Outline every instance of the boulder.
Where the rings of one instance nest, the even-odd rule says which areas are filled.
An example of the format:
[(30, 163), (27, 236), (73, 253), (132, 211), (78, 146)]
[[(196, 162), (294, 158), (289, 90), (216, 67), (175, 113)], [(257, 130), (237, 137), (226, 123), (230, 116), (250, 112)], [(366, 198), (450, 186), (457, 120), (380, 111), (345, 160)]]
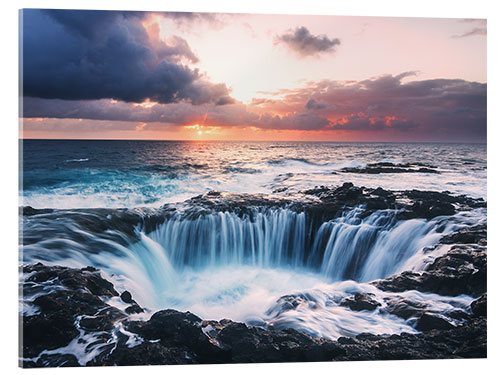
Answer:
[(373, 298), (374, 294), (368, 293), (358, 292), (353, 296), (344, 298), (340, 303), (341, 306), (345, 306), (350, 308), (351, 310), (356, 311), (366, 310), (370, 311), (374, 310), (382, 304)]
[(423, 313), (419, 319), (415, 327), (418, 330), (424, 332), (436, 329), (439, 330), (449, 330), (455, 327), (443, 317), (436, 314), (427, 313)]
[(487, 295), (485, 294), (476, 300), (471, 303), (470, 307), (473, 314), (478, 317), (485, 317), (486, 319), (487, 313)]

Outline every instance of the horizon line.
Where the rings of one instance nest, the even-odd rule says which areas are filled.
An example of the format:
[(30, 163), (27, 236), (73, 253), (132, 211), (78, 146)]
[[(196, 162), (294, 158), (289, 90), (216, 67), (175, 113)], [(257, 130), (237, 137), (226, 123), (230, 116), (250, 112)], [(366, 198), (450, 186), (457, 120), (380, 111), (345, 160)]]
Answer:
[(132, 141), (163, 142), (245, 142), (249, 143), (252, 142), (259, 143), (278, 142), (301, 143), (391, 143), (398, 144), (396, 143), (420, 144), (427, 143), (440, 144), (444, 143), (449, 144), (487, 144), (487, 140), (483, 141), (436, 141), (362, 141), (364, 140), (356, 141), (336, 141), (314, 140), (235, 140), (213, 139), (208, 140), (198, 139), (134, 139), (112, 138), (26, 138), (18, 137), (19, 141), (29, 140), (44, 141)]

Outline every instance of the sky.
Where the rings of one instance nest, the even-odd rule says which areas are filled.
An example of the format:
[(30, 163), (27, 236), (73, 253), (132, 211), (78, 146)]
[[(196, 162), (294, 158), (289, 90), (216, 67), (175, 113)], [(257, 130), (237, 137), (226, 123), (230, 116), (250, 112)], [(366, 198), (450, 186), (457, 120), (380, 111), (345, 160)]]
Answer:
[(333, 16), (153, 12), (87, 11), (25, 9), (21, 11), (21, 50), (22, 56), (20, 137), (26, 138), (226, 140), (378, 141), (393, 142), (486, 142), (486, 19), (404, 18)]

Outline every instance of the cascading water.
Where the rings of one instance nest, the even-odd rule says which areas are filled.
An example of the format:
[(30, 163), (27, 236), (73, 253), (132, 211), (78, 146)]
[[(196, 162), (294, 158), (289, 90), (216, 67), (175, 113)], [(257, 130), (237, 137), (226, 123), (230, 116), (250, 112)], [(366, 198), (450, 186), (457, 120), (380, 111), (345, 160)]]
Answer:
[[(457, 225), (443, 223), (439, 219), (428, 221), (421, 219), (397, 221), (395, 210), (378, 211), (364, 219), (359, 218), (364, 209), (360, 208), (349, 211), (342, 217), (322, 224), (316, 230), (305, 213), (279, 208), (256, 212), (242, 217), (230, 212), (209, 213), (190, 220), (179, 214), (169, 218), (155, 230), (147, 235), (140, 231), (143, 243), (151, 249), (151, 253), (161, 253), (157, 260), (162, 264), (166, 262), (160, 258), (166, 257), (175, 270), (180, 271), (184, 269), (200, 270), (239, 266), (289, 270), (312, 273), (327, 281), (353, 280), (363, 282), (386, 277), (400, 271), (401, 265), (423, 247), (435, 244), (442, 235), (454, 229)], [(155, 259), (148, 257), (142, 262), (161, 289), (170, 281), (162, 282), (155, 277), (164, 273), (157, 272)]]
[[(436, 244), (440, 237), (464, 225), (461, 221), (448, 218), (397, 220), (395, 210), (379, 210), (362, 219), (363, 207), (344, 212), (342, 216), (330, 221), (317, 223), (304, 212), (298, 212), (285, 208), (261, 208), (242, 215), (231, 212), (203, 212), (190, 216), (180, 212), (169, 215), (151, 231), (145, 230), (147, 222), (136, 226), (134, 239), (114, 228), (100, 233), (93, 232), (69, 218), (57, 220), (38, 220), (35, 225), (26, 224), (23, 261), (74, 266), (94, 266), (102, 270), (121, 291), (128, 289), (141, 305), (153, 311), (164, 308), (189, 310), (207, 319), (228, 318), (257, 325), (275, 324), (280, 327), (292, 327), (319, 336), (332, 337), (364, 331), (392, 333), (414, 330), (400, 318), (369, 312), (348, 312), (338, 305), (339, 298), (357, 291), (381, 292), (364, 282), (387, 277), (417, 264), (422, 258), (422, 248)], [(292, 311), (282, 311), (273, 307), (281, 296), (306, 291), (308, 296), (303, 306)], [(48, 226), (52, 226), (58, 238), (36, 241), (38, 230), (48, 234)], [(465, 306), (470, 303), (469, 298), (456, 297), (453, 303)]]

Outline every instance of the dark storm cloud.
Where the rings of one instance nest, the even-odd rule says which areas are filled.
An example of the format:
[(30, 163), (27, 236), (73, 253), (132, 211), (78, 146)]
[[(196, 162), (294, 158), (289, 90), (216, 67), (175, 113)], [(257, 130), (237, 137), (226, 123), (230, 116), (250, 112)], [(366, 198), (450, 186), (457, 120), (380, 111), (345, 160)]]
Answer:
[(276, 37), (275, 43), (284, 45), (297, 54), (302, 57), (317, 55), (321, 53), (330, 53), (335, 52), (337, 46), (341, 44), (341, 41), (337, 38), (330, 38), (325, 35), (312, 35), (308, 29), (302, 26), (303, 27), (297, 27), (295, 30)]
[(281, 98), (281, 101), (259, 101), (259, 111), (270, 111), (274, 108), (281, 107), (291, 111), (305, 109), (329, 119), (332, 123), (329, 129), (349, 131), (401, 131), (408, 135), (414, 134), (417, 140), (465, 140), (484, 141), (486, 137), (486, 119), (487, 85), (483, 83), (467, 81), (459, 79), (438, 79), (405, 81), (405, 78), (415, 76), (417, 72), (407, 72), (397, 75), (385, 75), (361, 81), (338, 81), (324, 80), (317, 82), (310, 82), (306, 87), (294, 90), (285, 90), (266, 94)]
[(197, 69), (192, 69), (180, 63), (182, 59), (196, 63), (197, 59), (185, 40), (177, 36), (172, 37), (172, 44), (167, 44), (157, 38), (151, 39), (141, 22), (149, 14), (140, 12), (91, 11), (53, 10), (23, 10), (23, 95), (27, 96), (76, 100), (83, 99), (87, 100), (108, 98), (130, 102), (141, 102), (148, 99), (162, 103), (176, 102), (184, 100), (197, 104), (213, 102), (223, 103), (230, 102), (229, 91), (225, 85), (209, 83)]
[[(84, 37), (88, 39), (98, 39), (102, 34), (107, 32), (120, 18), (129, 19), (135, 18), (142, 19), (146, 17), (148, 13), (146, 12), (120, 11), (82, 10), (75, 11), (59, 9), (42, 9), (41, 12), (45, 14), (64, 27), (68, 31)], [(22, 12), (30, 12), (34, 10), (25, 10)]]
[[(268, 129), (321, 130), (357, 132), (381, 132), (403, 134), (407, 140), (485, 141), (486, 137), (486, 84), (456, 79), (437, 79), (403, 82), (404, 77), (410, 77), (412, 72), (397, 75), (385, 75), (367, 80), (346, 82), (325, 80), (309, 84), (305, 87), (294, 90), (288, 89), (276, 93), (276, 99), (255, 99), (248, 106), (220, 96), (222, 103), (214, 102), (196, 105), (192, 103), (183, 102), (158, 105), (149, 108), (119, 101), (114, 103), (109, 100), (75, 101), (34, 98), (24, 98), (24, 117), (64, 118), (165, 123), (180, 125), (200, 123), (217, 126), (227, 126), (254, 127)], [(209, 90), (208, 96), (218, 96)], [(197, 88), (196, 92), (202, 92), (203, 88)], [(217, 86), (209, 85), (212, 90)]]
[(387, 118), (373, 117), (354, 115), (343, 119), (343, 121), (333, 126), (333, 129), (339, 130), (358, 131), (378, 131), (386, 129), (394, 129), (400, 131), (405, 131), (417, 128), (418, 126), (415, 122), (406, 120)]
[(260, 115), (249, 111), (246, 106), (240, 103), (228, 103), (223, 106), (212, 104), (194, 105), (190, 103), (173, 103), (161, 105), (155, 105), (149, 108), (125, 102), (112, 102), (108, 100), (72, 101), (55, 99), (25, 98), (24, 103), (24, 118), (31, 118), (36, 117), (65, 119), (69, 118), (78, 119), (159, 123), (166, 123), (176, 125), (182, 125), (198, 123), (217, 126), (237, 126), (246, 127), (251, 126), (266, 129), (316, 130), (324, 128), (330, 124), (329, 120), (311, 112), (303, 112), (291, 113), (284, 116), (273, 115), (266, 113)]
[(309, 110), (320, 110), (328, 108), (328, 104), (316, 101), (314, 98), (312, 98), (308, 100), (305, 106), (306, 109)]
[(258, 121), (255, 122), (254, 126), (267, 129), (296, 130), (321, 130), (328, 126), (331, 123), (328, 119), (321, 117), (314, 113), (306, 112), (299, 112), (283, 116), (273, 116), (269, 114), (265, 114), (260, 117)]

